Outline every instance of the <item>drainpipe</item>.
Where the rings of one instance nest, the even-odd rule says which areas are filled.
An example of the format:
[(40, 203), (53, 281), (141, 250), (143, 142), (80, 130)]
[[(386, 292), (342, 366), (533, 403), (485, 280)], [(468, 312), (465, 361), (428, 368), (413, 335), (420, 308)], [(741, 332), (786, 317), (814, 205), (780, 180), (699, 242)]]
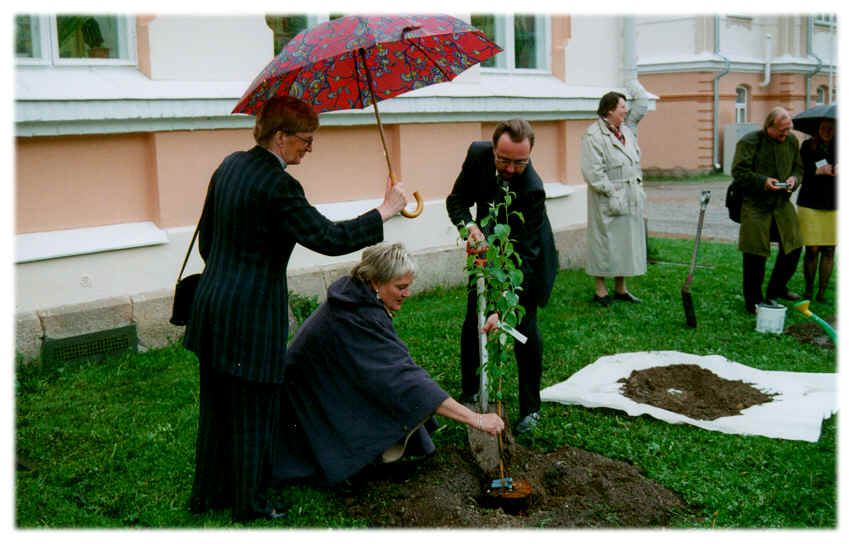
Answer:
[(719, 161), (719, 79), (729, 73), (730, 69), (730, 63), (729, 59), (720, 53), (720, 20), (719, 16), (714, 16), (714, 54), (720, 57), (724, 62), (724, 68), (713, 78), (713, 167), (716, 171), (720, 171), (722, 167)]
[(766, 34), (766, 59), (764, 71), (764, 80), (760, 84), (761, 88), (769, 85), (771, 77), (771, 56), (772, 58), (771, 49), (771, 34)]
[(633, 16), (624, 16), (623, 21), (623, 73), (624, 85), (632, 100), (629, 109), (625, 122), (637, 137), (638, 131), (637, 124), (648, 111), (650, 102), (649, 94), (638, 80), (635, 21)]
[(811, 83), (813, 76), (820, 72), (824, 63), (821, 58), (813, 52), (813, 41), (814, 23), (813, 16), (809, 15), (807, 17), (807, 52), (809, 56), (814, 56), (817, 60), (817, 65), (813, 71), (808, 74), (806, 78), (805, 101), (805, 110), (810, 109), (811, 99)]

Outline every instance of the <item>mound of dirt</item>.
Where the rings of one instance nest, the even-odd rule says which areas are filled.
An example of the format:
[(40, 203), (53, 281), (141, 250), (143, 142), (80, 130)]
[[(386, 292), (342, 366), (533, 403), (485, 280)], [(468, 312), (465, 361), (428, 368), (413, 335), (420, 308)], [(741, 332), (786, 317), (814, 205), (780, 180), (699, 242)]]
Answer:
[[(537, 453), (513, 443), (510, 447), (511, 463), (505, 467), (506, 474), (515, 480), (526, 480), (533, 490), (526, 511), (520, 515), (507, 514), (503, 508), (492, 508), (485, 499), (493, 481), (478, 468), (466, 445), (444, 447), (429, 458), (419, 462), (403, 461), (366, 470), (357, 477), (353, 493), (344, 499), (346, 515), (367, 518), (371, 527), (456, 528), (523, 528), (544, 527), (561, 528), (594, 527), (647, 527), (667, 525), (674, 512), (688, 510), (682, 500), (670, 490), (644, 477), (637, 467), (577, 448), (567, 446), (548, 454)], [(390, 497), (378, 504), (374, 503), (374, 497)]]
[(774, 394), (766, 394), (744, 382), (724, 379), (712, 372), (697, 365), (686, 364), (653, 367), (632, 372), (630, 376), (619, 380), (623, 385), (621, 389), (623, 395), (639, 403), (651, 405), (700, 420), (713, 420), (721, 417), (739, 415), (743, 409), (771, 401)]
[[(826, 349), (835, 349), (834, 343), (822, 327), (813, 321), (806, 321), (786, 327), (783, 334), (792, 336), (801, 342), (813, 344)], [(823, 318), (833, 329), (837, 330), (837, 320), (835, 316)]]

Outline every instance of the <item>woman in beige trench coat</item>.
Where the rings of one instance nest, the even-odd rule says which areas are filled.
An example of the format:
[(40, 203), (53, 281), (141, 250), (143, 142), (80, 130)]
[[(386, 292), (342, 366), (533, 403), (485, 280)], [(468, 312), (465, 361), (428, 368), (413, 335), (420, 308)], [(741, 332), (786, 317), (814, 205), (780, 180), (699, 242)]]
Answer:
[[(645, 274), (647, 268), (645, 223), (646, 197), (642, 185), (642, 173), (640, 165), (640, 153), (636, 138), (624, 122), (627, 111), (624, 94), (612, 91), (602, 96), (597, 112), (600, 118), (588, 128), (582, 139), (581, 166), (584, 179), (588, 185), (587, 198), (587, 254), (586, 273), (595, 277), (595, 295), (593, 300), (606, 307), (616, 299), (639, 304), (640, 300), (627, 291), (625, 277)], [(614, 293), (611, 301), (605, 282), (606, 277), (614, 277)]]

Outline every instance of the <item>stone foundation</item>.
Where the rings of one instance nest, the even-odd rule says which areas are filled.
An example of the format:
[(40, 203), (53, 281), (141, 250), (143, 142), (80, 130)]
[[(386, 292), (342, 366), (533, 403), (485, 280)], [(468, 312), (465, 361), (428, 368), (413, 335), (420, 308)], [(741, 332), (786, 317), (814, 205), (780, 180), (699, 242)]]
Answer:
[[(168, 288), (156, 291), (136, 294), (126, 297), (118, 297), (30, 312), (16, 314), (16, 351), (27, 363), (39, 358), (44, 338), (59, 339), (136, 324), (139, 346), (144, 349), (163, 347), (180, 340), (185, 328), (169, 324), (174, 292)], [(419, 272), (411, 290), (415, 293), (441, 286), (452, 287), (464, 283), (463, 267), (465, 262), (464, 248), (458, 247), (427, 248), (412, 254)], [(356, 260), (351, 262), (290, 272), (288, 282), (290, 290), (303, 296), (316, 296), (323, 301), (328, 287), (337, 279), (349, 273)], [(561, 269), (581, 268), (585, 265), (586, 242), (585, 226), (555, 232), (555, 240), (559, 255)]]

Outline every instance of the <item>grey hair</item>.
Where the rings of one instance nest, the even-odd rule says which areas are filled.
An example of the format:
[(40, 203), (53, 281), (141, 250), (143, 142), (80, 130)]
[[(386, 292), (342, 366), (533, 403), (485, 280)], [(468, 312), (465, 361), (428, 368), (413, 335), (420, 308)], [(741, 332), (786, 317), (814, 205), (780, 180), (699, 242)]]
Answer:
[(786, 117), (790, 118), (790, 115), (788, 111), (782, 107), (775, 107), (769, 111), (765, 119), (763, 126), (764, 130), (773, 126), (779, 121)]
[(367, 284), (373, 282), (379, 285), (385, 284), (396, 278), (409, 274), (415, 276), (416, 268), (413, 261), (401, 242), (390, 244), (380, 244), (364, 249), (360, 262), (354, 266), (350, 272), (351, 276), (360, 280)]

